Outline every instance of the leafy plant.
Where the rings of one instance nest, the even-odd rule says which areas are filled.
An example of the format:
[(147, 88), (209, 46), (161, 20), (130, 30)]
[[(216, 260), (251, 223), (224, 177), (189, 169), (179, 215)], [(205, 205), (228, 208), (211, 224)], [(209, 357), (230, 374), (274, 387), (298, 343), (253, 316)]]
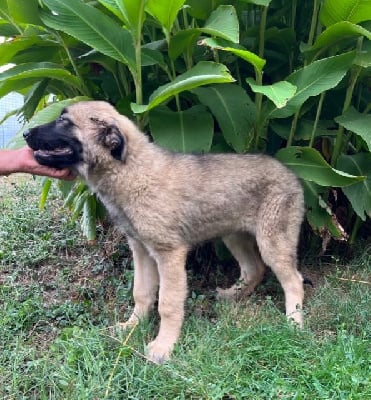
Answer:
[[(370, 104), (370, 44), (371, 8), (368, 1), (334, 0), (299, 2), (292, 0), (238, 0), (227, 2), (219, 0), (101, 0), (94, 2), (78, 0), (1, 0), (0, 5), (0, 34), (8, 39), (0, 46), (0, 63), (15, 65), (0, 75), (0, 97), (14, 90), (25, 95), (25, 104), (20, 111), (29, 126), (52, 120), (60, 106), (86, 98), (102, 99), (112, 102), (119, 111), (135, 119), (142, 129), (148, 129), (156, 142), (175, 151), (233, 151), (237, 152), (262, 151), (275, 155), (295, 171), (303, 181), (310, 225), (325, 241), (330, 238), (355, 240), (359, 228), (370, 220), (371, 206), (369, 183), (370, 135), (368, 131)], [(84, 230), (90, 239), (94, 239), (94, 228), (101, 211), (95, 200), (80, 182), (62, 188), (67, 195), (66, 204), (73, 209), (73, 219), (82, 211)], [(338, 220), (337, 208), (346, 209), (346, 220)], [(46, 183), (43, 195), (45, 201), (48, 187)]]

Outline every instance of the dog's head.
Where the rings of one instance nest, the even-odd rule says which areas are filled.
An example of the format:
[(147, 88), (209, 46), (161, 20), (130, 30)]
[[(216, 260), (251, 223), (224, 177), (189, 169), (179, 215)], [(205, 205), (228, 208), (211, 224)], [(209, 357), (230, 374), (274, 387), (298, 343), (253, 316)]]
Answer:
[(90, 169), (100, 162), (124, 162), (126, 151), (125, 123), (129, 130), (132, 125), (130, 121), (118, 114), (114, 108), (107, 103), (99, 101), (90, 102), (80, 102), (67, 107), (55, 121), (31, 129), (23, 134), (27, 143), (34, 151), (35, 158), (40, 164), (56, 168), (72, 168), (79, 169), (79, 165), (86, 164)]

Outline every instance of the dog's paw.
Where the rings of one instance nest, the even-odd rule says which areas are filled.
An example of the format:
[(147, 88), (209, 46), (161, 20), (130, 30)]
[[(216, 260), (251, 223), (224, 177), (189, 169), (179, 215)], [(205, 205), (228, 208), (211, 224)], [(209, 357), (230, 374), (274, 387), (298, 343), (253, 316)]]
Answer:
[(159, 341), (158, 340), (154, 340), (147, 345), (146, 351), (146, 355), (148, 359), (154, 363), (158, 364), (162, 364), (170, 359), (170, 355), (172, 351), (173, 347), (173, 346), (167, 344)]

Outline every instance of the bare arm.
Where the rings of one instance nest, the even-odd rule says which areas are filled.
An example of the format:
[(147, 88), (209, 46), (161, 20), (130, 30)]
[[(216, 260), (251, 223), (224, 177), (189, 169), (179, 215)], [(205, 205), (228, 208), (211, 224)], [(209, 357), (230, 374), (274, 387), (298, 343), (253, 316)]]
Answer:
[(33, 155), (33, 150), (26, 146), (16, 150), (0, 150), (0, 175), (7, 175), (14, 173), (21, 172), (61, 179), (68, 180), (72, 180), (76, 177), (70, 170), (66, 169), (59, 170), (41, 165), (36, 161)]

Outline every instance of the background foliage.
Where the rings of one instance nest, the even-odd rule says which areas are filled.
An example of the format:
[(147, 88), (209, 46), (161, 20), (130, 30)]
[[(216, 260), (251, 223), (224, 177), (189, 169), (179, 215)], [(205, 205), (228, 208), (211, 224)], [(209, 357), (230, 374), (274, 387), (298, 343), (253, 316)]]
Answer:
[[(176, 151), (213, 152), (234, 152), (261, 151), (274, 155), (292, 169), (302, 179), (307, 207), (307, 222), (323, 241), (323, 247), (332, 238), (353, 242), (371, 216), (371, 135), (370, 131), (371, 1), (332, 0), (299, 2), (295, 0), (171, 0), (0, 0), (0, 35), (7, 39), (0, 46), (0, 65), (14, 65), (0, 75), (0, 97), (14, 90), (26, 95), (24, 106), (17, 111), (26, 121), (24, 129), (53, 120), (65, 105), (84, 99), (102, 99), (113, 103), (120, 112), (134, 119), (160, 145)], [(102, 211), (92, 195), (81, 182), (73, 184), (59, 183), (75, 219), (83, 212), (83, 228), (89, 238), (94, 239), (96, 222)], [(43, 205), (51, 182), (46, 180), (41, 200)]]

